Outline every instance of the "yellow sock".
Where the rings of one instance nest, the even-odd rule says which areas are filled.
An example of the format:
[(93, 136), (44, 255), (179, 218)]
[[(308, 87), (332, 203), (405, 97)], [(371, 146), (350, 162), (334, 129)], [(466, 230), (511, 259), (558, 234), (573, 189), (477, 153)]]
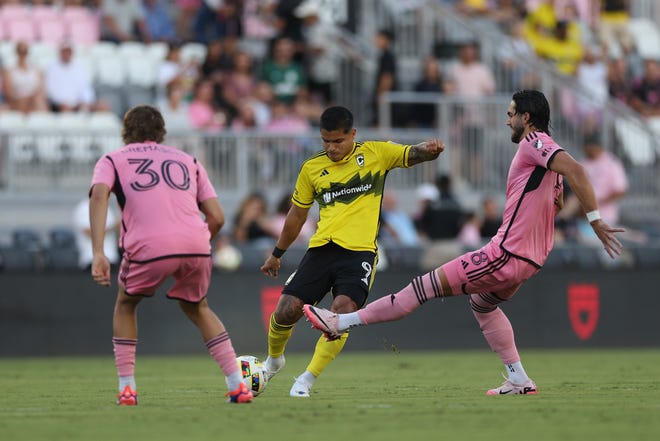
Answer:
[(274, 312), (270, 318), (268, 337), (268, 355), (274, 358), (283, 355), (286, 345), (292, 333), (294, 325), (281, 325), (276, 322)]
[(349, 333), (345, 332), (339, 339), (330, 342), (326, 341), (325, 337), (321, 336), (317, 342), (314, 354), (307, 368), (307, 370), (317, 378), (320, 374), (336, 356), (340, 353), (346, 342)]

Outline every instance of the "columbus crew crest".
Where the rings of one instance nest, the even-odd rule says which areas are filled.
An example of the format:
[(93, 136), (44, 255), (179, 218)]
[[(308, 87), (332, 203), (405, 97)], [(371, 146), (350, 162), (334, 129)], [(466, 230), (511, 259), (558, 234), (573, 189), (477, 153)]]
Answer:
[(356, 160), (357, 164), (359, 167), (363, 167), (365, 162), (364, 160), (364, 156), (363, 154), (360, 154), (356, 155)]

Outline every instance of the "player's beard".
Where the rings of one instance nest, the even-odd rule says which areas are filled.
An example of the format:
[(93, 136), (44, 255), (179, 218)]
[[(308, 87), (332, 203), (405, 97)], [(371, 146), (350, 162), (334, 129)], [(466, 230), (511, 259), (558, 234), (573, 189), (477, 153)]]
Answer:
[(524, 132), (524, 127), (514, 127), (512, 126), (511, 140), (512, 142), (517, 144), (518, 143), (522, 140), (522, 136)]

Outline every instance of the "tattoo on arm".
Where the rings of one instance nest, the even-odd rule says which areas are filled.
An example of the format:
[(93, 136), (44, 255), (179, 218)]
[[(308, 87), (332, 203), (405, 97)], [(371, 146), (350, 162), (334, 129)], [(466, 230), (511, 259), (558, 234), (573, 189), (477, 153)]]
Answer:
[(435, 159), (440, 155), (437, 153), (429, 153), (427, 149), (427, 145), (425, 141), (416, 145), (411, 146), (408, 158), (408, 162), (411, 166), (419, 163)]

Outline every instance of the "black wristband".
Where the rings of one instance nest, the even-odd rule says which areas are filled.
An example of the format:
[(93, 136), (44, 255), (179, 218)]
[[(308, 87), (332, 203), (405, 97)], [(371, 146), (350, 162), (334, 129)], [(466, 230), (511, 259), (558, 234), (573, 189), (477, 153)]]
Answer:
[(272, 252), (272, 255), (277, 258), (281, 258), (286, 251), (285, 249), (281, 249), (276, 246), (275, 246)]

